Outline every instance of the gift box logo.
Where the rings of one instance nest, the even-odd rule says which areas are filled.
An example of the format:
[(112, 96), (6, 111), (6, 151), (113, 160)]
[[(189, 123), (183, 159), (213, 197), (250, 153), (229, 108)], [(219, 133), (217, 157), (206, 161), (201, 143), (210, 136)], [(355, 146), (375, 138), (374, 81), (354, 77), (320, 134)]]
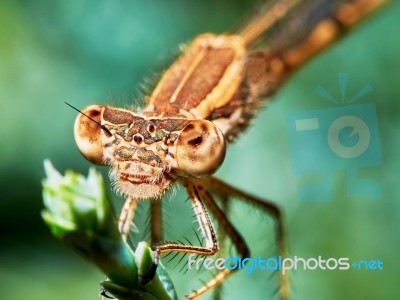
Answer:
[(327, 100), (333, 102), (336, 106), (331, 108), (291, 113), (287, 119), (293, 169), (294, 174), (301, 175), (319, 174), (321, 179), (317, 182), (301, 186), (298, 192), (299, 201), (332, 201), (333, 173), (338, 170), (347, 170), (347, 194), (351, 197), (379, 197), (381, 193), (381, 187), (379, 183), (370, 179), (360, 179), (357, 173), (359, 168), (380, 165), (382, 161), (378, 124), (375, 103), (359, 104), (352, 103), (372, 90), (371, 84), (367, 84), (349, 100), (345, 101), (347, 81), (347, 74), (339, 74), (341, 100), (335, 100), (333, 96), (322, 87), (318, 86), (316, 92)]

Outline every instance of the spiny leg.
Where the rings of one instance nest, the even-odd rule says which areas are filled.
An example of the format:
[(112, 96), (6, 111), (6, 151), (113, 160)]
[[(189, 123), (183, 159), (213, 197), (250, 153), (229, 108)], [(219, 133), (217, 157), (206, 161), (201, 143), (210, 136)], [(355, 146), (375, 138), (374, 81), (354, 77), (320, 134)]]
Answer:
[(129, 234), (130, 230), (138, 203), (138, 200), (130, 197), (126, 201), (122, 209), (119, 219), (118, 224), (119, 230), (123, 236), (124, 240), (126, 240)]
[[(200, 197), (198, 188), (194, 185), (188, 182), (184, 182), (191, 200), (193, 210), (197, 218), (203, 236), (205, 240), (206, 246), (198, 246), (188, 245), (166, 242), (153, 246), (154, 250), (154, 260), (155, 264), (158, 264), (161, 254), (168, 252), (179, 252), (196, 254), (203, 255), (211, 255), (215, 254), (218, 250), (218, 243), (214, 228), (210, 218), (202, 202)], [(189, 297), (186, 299), (194, 299), (197, 297)]]
[[(214, 255), (218, 250), (218, 245), (216, 235), (213, 226), (203, 203), (204, 202), (210, 209), (213, 214), (223, 227), (227, 235), (231, 238), (242, 258), (249, 255), (249, 250), (243, 239), (225, 216), (225, 214), (216, 204), (210, 193), (207, 192), (199, 180), (188, 180), (185, 184), (192, 202), (192, 205), (206, 243), (206, 247), (202, 247), (171, 243), (167, 243), (155, 246), (155, 261), (157, 262), (160, 254), (167, 252), (178, 252), (193, 253), (203, 255)], [(207, 291), (223, 282), (234, 270), (225, 269), (225, 270), (217, 274), (212, 280), (197, 291), (187, 296), (187, 299), (194, 299), (205, 293)]]
[[(124, 240), (127, 241), (127, 240), (133, 220), (137, 206), (137, 200), (132, 198), (128, 198), (125, 202), (118, 220), (118, 227), (121, 234)], [(112, 297), (108, 296), (107, 292), (108, 291), (103, 288), (101, 288), (100, 293), (99, 293), (101, 297), (104, 297), (108, 299), (115, 299)], [(107, 281), (107, 276), (106, 279)]]
[[(122, 209), (119, 219), (119, 229), (124, 239), (127, 240), (132, 224), (134, 225), (133, 221), (135, 214), (138, 202), (138, 200), (133, 198), (128, 198), (125, 203)], [(150, 211), (151, 241), (152, 245), (157, 242), (161, 241), (163, 236), (162, 223), (162, 210), (161, 201), (155, 201), (151, 203)], [(153, 278), (156, 271), (157, 263), (155, 263), (154, 268), (154, 272), (150, 272), (148, 278), (143, 278), (141, 279), (143, 283), (147, 282)]]
[[(191, 180), (190, 183), (197, 191), (197, 194), (218, 221), (223, 228), (224, 231), (232, 241), (236, 248), (242, 258), (247, 257), (250, 255), (248, 246), (242, 237), (226, 217), (226, 214), (216, 203), (209, 191), (206, 190), (206, 186), (202, 184), (204, 180)], [(211, 280), (198, 290), (187, 296), (187, 299), (195, 299), (209, 290), (220, 285), (225, 279), (233, 273), (236, 269), (225, 269), (215, 275)]]
[(160, 255), (167, 252), (177, 252), (190, 253), (204, 255), (211, 255), (215, 254), (218, 250), (218, 242), (213, 225), (205, 208), (201, 200), (197, 187), (189, 182), (183, 182), (187, 189), (190, 199), (191, 199), (193, 211), (194, 211), (201, 230), (202, 234), (205, 239), (206, 246), (197, 246), (173, 243), (169, 242), (165, 242), (154, 246), (154, 257), (155, 263), (158, 263)]
[[(229, 256), (228, 250), (227, 247), (227, 239), (228, 237), (225, 231), (222, 226), (218, 226), (218, 236), (220, 247), (220, 249), (218, 253), (218, 257), (220, 258), (224, 258)], [(221, 299), (221, 296), (223, 292), (223, 283), (220, 284), (214, 288), (212, 300), (217, 300)], [(221, 204), (220, 206), (221, 210), (225, 213), (225, 215), (229, 216), (230, 211), (231, 203), (228, 199), (224, 199)], [(228, 198), (226, 194), (222, 196)]]
[[(229, 198), (225, 196), (237, 197), (239, 199), (257, 207), (274, 218), (277, 222), (276, 235), (279, 255), (284, 259), (287, 255), (287, 249), (285, 237), (286, 235), (284, 219), (282, 211), (275, 203), (252, 196), (233, 187), (214, 177), (210, 177), (201, 181), (207, 189), (221, 196), (221, 201), (229, 201)], [(279, 295), (281, 300), (289, 299), (289, 277), (288, 273), (283, 274), (279, 272), (280, 282)]]

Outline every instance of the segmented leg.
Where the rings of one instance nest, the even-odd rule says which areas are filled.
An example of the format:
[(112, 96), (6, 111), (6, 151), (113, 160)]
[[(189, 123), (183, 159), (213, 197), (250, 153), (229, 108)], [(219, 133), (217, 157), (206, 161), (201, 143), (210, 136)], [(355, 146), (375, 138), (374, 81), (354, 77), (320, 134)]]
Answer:
[[(136, 200), (132, 198), (128, 198), (125, 202), (118, 220), (118, 227), (121, 234), (124, 240), (126, 241), (128, 237), (133, 220), (137, 206), (137, 200)], [(101, 288), (100, 292), (100, 296), (104, 297), (108, 299), (115, 299), (112, 297), (108, 296), (107, 292), (108, 291), (103, 288)], [(108, 280), (107, 277), (104, 279)]]
[(155, 263), (158, 263), (160, 255), (167, 252), (178, 252), (191, 253), (203, 255), (211, 255), (215, 254), (218, 250), (218, 243), (214, 228), (212, 223), (201, 199), (200, 194), (199, 187), (188, 181), (187, 182), (183, 182), (187, 189), (190, 198), (192, 203), (193, 210), (197, 218), (202, 234), (205, 239), (206, 246), (197, 246), (172, 243), (167, 242), (154, 246), (154, 259)]
[[(229, 237), (222, 226), (219, 226), (218, 231), (218, 236), (220, 247), (220, 249), (217, 254), (219, 258), (224, 258), (229, 257), (229, 255), (227, 247), (227, 240)], [(223, 292), (223, 282), (215, 287), (213, 293), (212, 300), (220, 300)], [(221, 209), (225, 214), (225, 215), (229, 216), (231, 206), (231, 202), (226, 199), (221, 203), (220, 207)], [(227, 197), (227, 194), (223, 196)]]
[[(207, 190), (203, 180), (191, 180), (190, 183), (194, 188), (197, 192), (197, 195), (201, 200), (207, 207), (218, 221), (227, 235), (232, 241), (236, 248), (242, 258), (247, 257), (250, 255), (248, 246), (242, 237), (226, 217), (226, 214), (216, 203), (209, 191)], [(218, 286), (229, 276), (237, 269), (225, 269), (215, 275), (211, 280), (202, 287), (196, 291), (187, 296), (187, 299), (194, 299), (198, 297), (214, 287)]]
[[(285, 225), (283, 215), (279, 207), (272, 202), (260, 199), (239, 190), (229, 185), (214, 177), (212, 177), (201, 180), (203, 185), (205, 186), (207, 190), (215, 193), (220, 196), (221, 201), (227, 201), (230, 199), (226, 195), (237, 198), (259, 208), (264, 212), (271, 216), (275, 219), (277, 224), (276, 231), (276, 236), (279, 255), (285, 258), (287, 255), (287, 250), (285, 236)], [(289, 274), (282, 275), (279, 271), (280, 281), (279, 295), (282, 300), (289, 299)]]
[(133, 198), (128, 198), (125, 203), (123, 207), (119, 218), (118, 225), (120, 231), (125, 241), (128, 236), (135, 213), (137, 206), (138, 200)]

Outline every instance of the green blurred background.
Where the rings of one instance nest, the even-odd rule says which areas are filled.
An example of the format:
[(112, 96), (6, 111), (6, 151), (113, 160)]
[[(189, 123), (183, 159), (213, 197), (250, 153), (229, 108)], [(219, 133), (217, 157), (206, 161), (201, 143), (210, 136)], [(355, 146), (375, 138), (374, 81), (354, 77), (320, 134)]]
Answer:
[[(230, 147), (225, 163), (217, 175), (228, 182), (254, 194), (274, 200), (284, 208), (288, 219), (290, 254), (305, 257), (348, 257), (352, 259), (381, 259), (384, 263), (384, 271), (297, 271), (292, 274), (293, 299), (399, 299), (400, 295), (398, 280), (400, 276), (399, 250), (400, 200), (399, 170), (400, 130), (399, 112), (400, 84), (400, 3), (396, 0), (392, 6), (376, 15), (344, 39), (307, 65), (286, 84), (271, 103), (256, 118), (255, 125), (235, 144)], [(62, 102), (67, 101), (80, 108), (96, 103), (124, 106), (138, 100), (138, 86), (163, 67), (180, 44), (203, 32), (222, 32), (236, 24), (257, 1), (222, 0), (192, 1), (48, 1), (23, 1), (1, 0), (0, 5), (0, 294), (4, 299), (98, 299), (97, 292), (103, 275), (54, 239), (41, 220), (41, 181), (44, 176), (43, 159), (50, 158), (58, 170), (72, 169), (86, 174), (90, 164), (82, 158), (75, 146), (72, 129), (76, 113)], [(307, 180), (292, 174), (286, 120), (288, 113), (330, 107), (314, 90), (320, 84), (333, 93), (339, 93), (337, 73), (349, 73), (348, 91), (352, 94), (369, 81), (374, 89), (358, 103), (374, 102), (377, 106), (383, 161), (381, 165), (363, 169), (360, 173), (363, 177), (378, 180), (382, 186), (382, 195), (379, 199), (367, 198), (350, 198), (346, 196), (346, 172), (340, 171), (334, 174), (334, 201), (326, 203), (307, 203), (296, 200), (297, 189)], [(272, 295), (261, 272), (250, 276), (238, 274), (227, 283), (224, 293), (225, 299), (265, 299)], [(247, 216), (239, 212), (236, 218), (246, 225), (242, 232), (250, 243), (255, 246), (270, 238), (271, 230), (263, 232), (254, 221), (250, 211)], [(174, 213), (179, 210), (191, 214), (189, 207), (180, 200), (169, 204), (177, 207), (169, 212), (175, 237), (180, 237), (190, 226), (190, 220)], [(181, 295), (193, 287), (190, 275), (178, 274), (173, 278)], [(116, 207), (122, 204), (116, 197)]]

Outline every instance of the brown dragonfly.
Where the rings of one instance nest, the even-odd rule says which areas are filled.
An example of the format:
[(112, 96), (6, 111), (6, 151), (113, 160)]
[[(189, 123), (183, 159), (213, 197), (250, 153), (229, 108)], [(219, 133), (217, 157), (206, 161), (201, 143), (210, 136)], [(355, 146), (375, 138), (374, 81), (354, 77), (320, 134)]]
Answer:
[[(255, 197), (232, 186), (212, 176), (224, 161), (227, 144), (233, 142), (250, 124), (252, 119), (266, 99), (273, 95), (289, 76), (322, 50), (339, 38), (352, 26), (379, 7), (385, 0), (350, 0), (346, 1), (326, 0), (273, 0), (266, 3), (252, 20), (233, 33), (219, 34), (204, 33), (194, 38), (181, 55), (165, 72), (154, 90), (147, 98), (145, 107), (136, 111), (99, 105), (87, 106), (77, 118), (75, 124), (75, 139), (81, 153), (92, 163), (111, 166), (111, 178), (117, 188), (126, 198), (119, 220), (119, 229), (126, 239), (139, 201), (151, 200), (150, 220), (151, 242), (156, 263), (163, 253), (179, 252), (203, 255), (214, 255), (220, 247), (209, 211), (235, 246), (240, 257), (250, 257), (250, 251), (244, 239), (230, 221), (221, 206), (228, 203), (233, 199), (239, 199), (259, 209), (276, 221), (276, 241), (279, 255), (286, 257), (285, 228), (283, 214), (280, 208), (270, 201)], [(164, 242), (160, 200), (166, 191), (178, 182), (186, 189), (206, 244), (197, 246), (190, 244)], [(219, 285), (234, 272), (229, 269), (223, 269), (199, 289), (189, 294), (186, 299), (194, 299)], [(289, 276), (280, 274), (279, 298), (289, 299)], [(217, 196), (221, 202), (215, 202)]]

